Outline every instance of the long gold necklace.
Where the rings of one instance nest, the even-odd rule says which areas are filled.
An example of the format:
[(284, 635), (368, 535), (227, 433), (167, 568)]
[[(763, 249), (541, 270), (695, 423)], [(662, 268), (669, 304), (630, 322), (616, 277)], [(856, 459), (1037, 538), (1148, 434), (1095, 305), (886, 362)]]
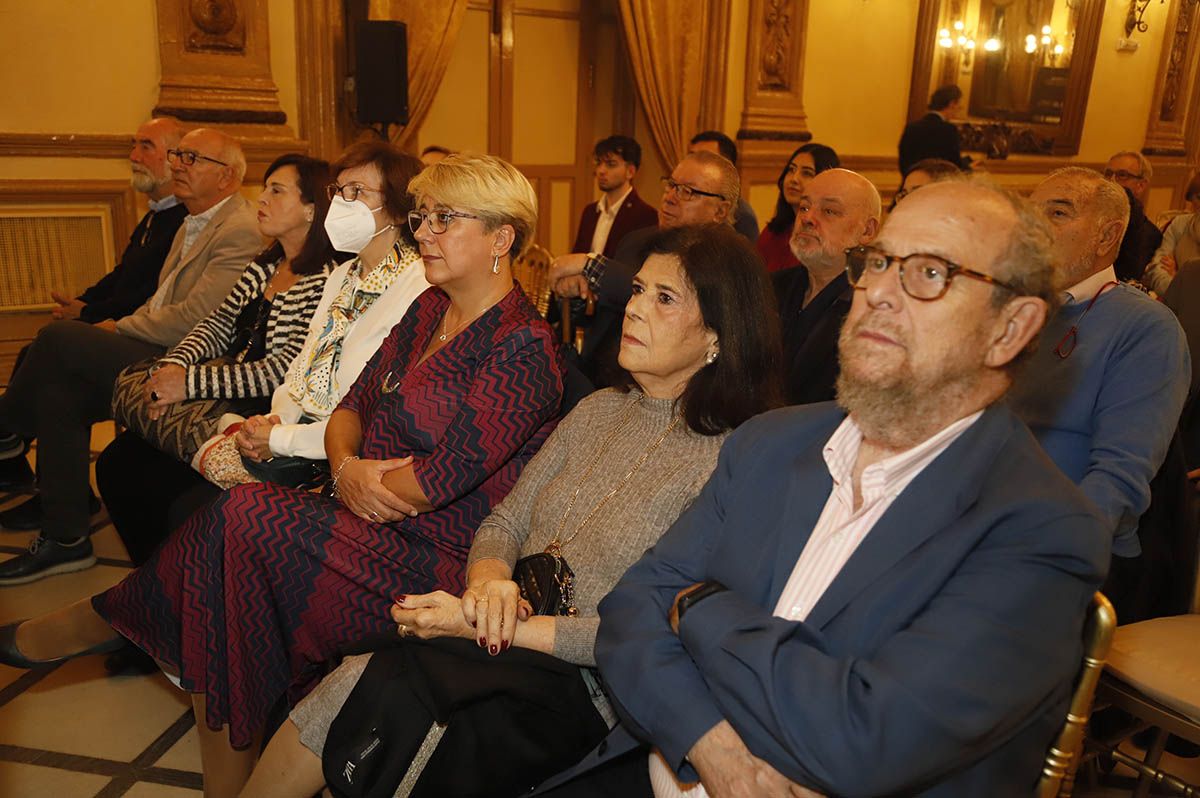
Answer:
[(575, 489), (561, 518), (555, 535), (544, 551), (556, 557), (561, 557), (562, 549), (571, 543), (600, 510), (619, 492), (624, 488), (645, 463), (650, 456), (664, 441), (679, 424), (681, 416), (675, 415), (669, 425), (644, 452), (613, 488), (611, 488), (587, 514), (566, 540), (562, 539), (567, 520), (578, 499), (583, 487), (587, 484), (592, 473), (618, 435), (624, 431), (624, 427), (634, 411), (643, 401), (644, 395), (629, 405), (620, 422), (609, 435), (598, 450)]
[(473, 315), (465, 319), (448, 331), (446, 330), (449, 306), (445, 312), (444, 310), (442, 321), (442, 333), (438, 336), (438, 340), (443, 343), (451, 334), (456, 332), (465, 325), (468, 324), (481, 316), (497, 303), (493, 302), (482, 309)]

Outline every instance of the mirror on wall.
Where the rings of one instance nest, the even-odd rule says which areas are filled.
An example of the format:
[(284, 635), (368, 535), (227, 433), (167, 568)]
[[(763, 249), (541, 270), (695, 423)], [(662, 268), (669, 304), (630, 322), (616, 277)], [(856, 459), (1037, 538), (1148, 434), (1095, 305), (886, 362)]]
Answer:
[(987, 152), (990, 157), (1004, 157), (1010, 152), (1063, 155), (1077, 154), (1103, 10), (1103, 0), (921, 0), (909, 108), (910, 119), (924, 114), (931, 90), (950, 83), (960, 87), (966, 116), (958, 121), (964, 149)]

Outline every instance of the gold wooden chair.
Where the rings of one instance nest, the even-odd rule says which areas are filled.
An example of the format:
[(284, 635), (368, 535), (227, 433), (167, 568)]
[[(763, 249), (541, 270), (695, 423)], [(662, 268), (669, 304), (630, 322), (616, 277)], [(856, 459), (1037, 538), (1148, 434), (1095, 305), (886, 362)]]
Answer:
[[(1116, 740), (1102, 740), (1089, 736), (1086, 742), (1089, 750), (1109, 755), (1113, 760), (1134, 770), (1139, 775), (1133, 798), (1146, 798), (1153, 787), (1191, 798), (1200, 795), (1200, 785), (1190, 784), (1158, 767), (1169, 736), (1173, 735), (1200, 746), (1200, 583), (1197, 579), (1191, 614), (1163, 617), (1118, 627), (1115, 632), (1111, 653), (1097, 689), (1096, 705), (1119, 708), (1139, 721)], [(1139, 760), (1117, 748), (1122, 740), (1144, 728), (1153, 728), (1155, 733), (1143, 759)]]
[(1076, 684), (1063, 728), (1049, 749), (1038, 785), (1037, 798), (1069, 798), (1073, 793), (1076, 772), (1082, 757), (1085, 732), (1096, 691), (1112, 641), (1116, 624), (1116, 614), (1109, 600), (1098, 591), (1093, 598), (1091, 611), (1084, 627), (1084, 650), (1082, 667)]
[[(582, 327), (572, 327), (571, 299), (563, 296), (559, 301), (560, 313), (561, 343), (574, 348), (577, 353), (582, 353), (582, 349), (586, 330)], [(595, 300), (589, 299), (586, 304), (585, 316), (590, 317), (595, 313)]]
[(549, 277), (549, 270), (553, 257), (548, 250), (534, 243), (526, 252), (515, 260), (512, 267), (514, 276), (539, 314), (545, 318), (549, 306), (552, 289)]

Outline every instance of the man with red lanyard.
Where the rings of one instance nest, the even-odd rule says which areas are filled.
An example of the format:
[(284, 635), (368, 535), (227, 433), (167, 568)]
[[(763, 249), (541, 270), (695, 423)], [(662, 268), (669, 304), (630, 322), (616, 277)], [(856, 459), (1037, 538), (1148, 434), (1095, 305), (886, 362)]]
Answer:
[(1122, 188), (1091, 169), (1070, 167), (1056, 170), (1033, 191), (1032, 198), (1050, 222), (1054, 232), (1053, 258), (1061, 286), (1067, 287), (1062, 309), (1047, 323), (1042, 342), (1010, 396), (1010, 404), (1031, 428), (1050, 457), (1092, 500), (1113, 537), (1111, 568), (1103, 590), (1112, 601), (1122, 624), (1146, 618), (1149, 609), (1137, 592), (1147, 576), (1137, 522), (1151, 502), (1150, 483), (1166, 457), (1188, 391), (1191, 365), (1185, 336), (1173, 313), (1137, 289), (1117, 282), (1114, 264), (1129, 215), (1129, 202)]

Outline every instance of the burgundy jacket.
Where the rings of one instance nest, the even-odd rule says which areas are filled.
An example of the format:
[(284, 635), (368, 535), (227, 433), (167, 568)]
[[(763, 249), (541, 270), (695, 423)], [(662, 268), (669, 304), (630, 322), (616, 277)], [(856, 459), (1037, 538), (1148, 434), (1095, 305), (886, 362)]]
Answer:
[[(627, 196), (618, 211), (603, 250), (600, 254), (611, 257), (622, 238), (629, 233), (648, 226), (657, 226), (658, 222), (657, 211), (640, 198), (637, 192), (634, 188)], [(582, 213), (577, 236), (571, 251), (575, 253), (586, 253), (591, 251), (591, 244), (599, 214), (598, 203), (594, 202), (586, 206)]]

